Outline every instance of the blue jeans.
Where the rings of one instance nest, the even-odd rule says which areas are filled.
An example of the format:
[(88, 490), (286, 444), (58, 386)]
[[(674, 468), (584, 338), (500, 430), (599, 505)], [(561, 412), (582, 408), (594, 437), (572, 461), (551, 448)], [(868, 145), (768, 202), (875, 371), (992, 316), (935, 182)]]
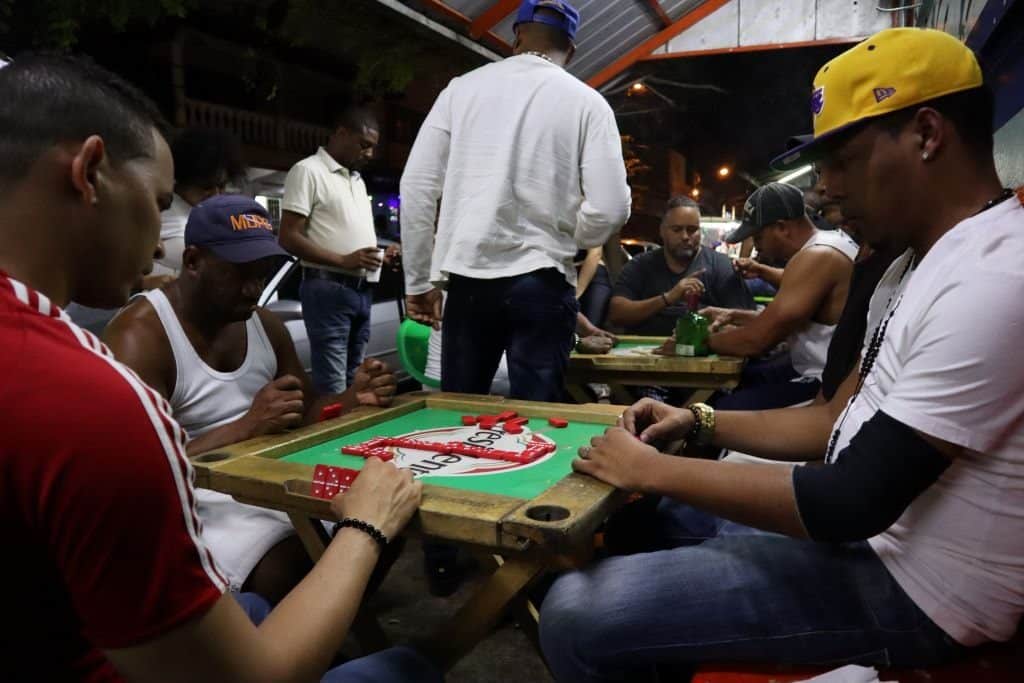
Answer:
[[(441, 672), (431, 663), (418, 654), (415, 650), (407, 647), (395, 647), (345, 663), (330, 670), (321, 679), (322, 683), (390, 683), (400, 681), (404, 683), (440, 683), (444, 680)], [(235, 593), (234, 597), (257, 627), (271, 611), (270, 604), (256, 593)]]
[(519, 276), (487, 280), (451, 276), (444, 313), (442, 351), (442, 390), (481, 394), (487, 394), (503, 353), (507, 354), (511, 398), (544, 401), (558, 401), (564, 398), (564, 379), (579, 309), (574, 290), (556, 269), (543, 269)]
[(558, 682), (656, 681), (656, 668), (711, 662), (836, 666), (847, 663), (905, 667), (930, 666), (950, 658), (962, 649), (926, 617), (903, 592), (867, 543), (827, 544), (795, 539), (728, 522), (672, 501), (663, 501), (656, 511), (656, 526), (667, 549), (605, 559), (583, 570), (565, 574), (554, 583), (541, 609), (540, 634), (544, 654)]
[(749, 362), (743, 370), (738, 388), (729, 393), (716, 394), (710, 402), (718, 410), (748, 411), (777, 409), (796, 405), (814, 399), (820, 390), (821, 384), (819, 380), (797, 380), (799, 376), (786, 354), (769, 359)]
[(323, 394), (342, 393), (353, 380), (356, 370), (362, 362), (365, 349), (370, 334), (371, 294), (368, 289), (358, 290), (344, 284), (330, 280), (317, 278), (303, 278), (300, 287), (300, 297), (302, 304), (304, 321), (310, 344), (313, 383), (317, 391)]

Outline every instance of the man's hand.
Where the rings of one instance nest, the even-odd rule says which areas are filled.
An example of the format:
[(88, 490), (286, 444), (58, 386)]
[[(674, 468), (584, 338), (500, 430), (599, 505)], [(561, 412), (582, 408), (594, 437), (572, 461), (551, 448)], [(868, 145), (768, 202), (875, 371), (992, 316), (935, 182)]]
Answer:
[(291, 375), (285, 375), (274, 380), (261, 388), (254, 398), (252, 406), (240, 420), (246, 425), (247, 438), (268, 434), (279, 433), (287, 429), (298, 426), (303, 422), (304, 404), (301, 379)]
[(391, 369), (384, 363), (376, 359), (366, 359), (356, 371), (352, 386), (357, 401), (360, 405), (385, 407), (391, 404), (397, 391), (397, 380)]
[(576, 348), (577, 352), (584, 354), (606, 354), (614, 347), (615, 343), (614, 337), (610, 336), (596, 335), (592, 335), (581, 338)]
[(349, 490), (333, 498), (331, 502), (332, 512), (340, 519), (349, 517), (369, 523), (381, 531), (390, 541), (396, 537), (419, 507), (422, 495), (422, 483), (413, 480), (412, 471), (407, 469), (400, 470), (391, 463), (372, 457), (367, 459)]
[(402, 262), (401, 260), (402, 252), (401, 246), (397, 244), (392, 244), (386, 248), (384, 256), (384, 263), (389, 266), (392, 270), (397, 272), (401, 268)]
[(765, 266), (753, 258), (738, 258), (733, 263), (734, 270), (739, 274), (746, 279), (753, 279), (763, 277)]
[(576, 333), (582, 337), (588, 337), (593, 336), (606, 337), (612, 340), (613, 345), (618, 343), (618, 338), (612, 333), (596, 326), (586, 317), (581, 313), (577, 315)]
[(433, 326), (436, 331), (440, 329), (442, 314), (442, 292), (436, 288), (425, 293), (406, 296), (406, 312), (409, 317), (421, 323)]
[(618, 424), (630, 434), (638, 436), (642, 443), (665, 442), (683, 439), (694, 426), (696, 419), (692, 411), (686, 408), (676, 408), (649, 398), (644, 398), (628, 408), (619, 419)]
[(696, 271), (689, 276), (681, 280), (670, 290), (664, 295), (669, 301), (673, 305), (681, 301), (688, 294), (692, 294), (703, 295), (706, 286), (700, 278), (704, 273), (706, 269), (701, 269)]
[(339, 265), (346, 270), (355, 270), (360, 269), (375, 270), (381, 267), (382, 263), (378, 247), (367, 247), (342, 256)]
[(629, 491), (642, 491), (646, 488), (642, 477), (649, 471), (651, 461), (661, 456), (655, 448), (641, 441), (621, 427), (611, 427), (602, 436), (591, 438), (591, 445), (579, 448), (579, 457), (573, 461), (572, 466), (575, 471), (587, 474), (621, 489)]
[(713, 333), (721, 331), (727, 326), (733, 324), (732, 315), (732, 309), (728, 309), (715, 307), (706, 307), (697, 312), (701, 315), (709, 319), (709, 332)]

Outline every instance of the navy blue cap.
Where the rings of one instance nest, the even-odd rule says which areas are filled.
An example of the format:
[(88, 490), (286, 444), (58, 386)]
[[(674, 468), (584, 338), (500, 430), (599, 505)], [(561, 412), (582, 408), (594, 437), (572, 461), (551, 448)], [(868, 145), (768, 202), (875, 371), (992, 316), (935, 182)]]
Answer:
[(726, 243), (738, 243), (754, 235), (767, 225), (782, 220), (791, 220), (806, 216), (803, 193), (799, 188), (789, 184), (776, 182), (767, 184), (754, 191), (745, 202), (743, 220), (738, 228), (725, 237)]
[(246, 263), (272, 256), (286, 258), (290, 255), (279, 246), (267, 211), (251, 198), (243, 195), (225, 194), (212, 197), (193, 207), (190, 211), (186, 226), (184, 240), (186, 246), (196, 246), (210, 250), (220, 259), (233, 263)]
[[(560, 29), (568, 35), (569, 39), (574, 41), (579, 24), (579, 12), (569, 3), (562, 0), (524, 0), (520, 6), (514, 26), (524, 23), (543, 23)], [(560, 15), (559, 17), (547, 16), (543, 13), (537, 17), (536, 13), (537, 9), (547, 9)]]

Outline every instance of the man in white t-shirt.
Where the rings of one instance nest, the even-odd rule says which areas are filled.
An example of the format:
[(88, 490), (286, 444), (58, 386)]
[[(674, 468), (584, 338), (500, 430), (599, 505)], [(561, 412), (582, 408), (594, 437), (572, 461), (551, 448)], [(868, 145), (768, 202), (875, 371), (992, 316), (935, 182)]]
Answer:
[(446, 289), (441, 385), (444, 390), (486, 394), (503, 353), (507, 354), (512, 398), (560, 400), (578, 311), (574, 257), (578, 249), (602, 246), (628, 219), (631, 201), (614, 113), (602, 96), (563, 69), (572, 57), (579, 15), (569, 3), (558, 0), (524, 0), (517, 16), (514, 56), (454, 79), (438, 98), (418, 134), (401, 181), (404, 266), (409, 316), (421, 322), (437, 325), (441, 318), (441, 289)]
[[(558, 681), (650, 681), (658, 665), (724, 661), (805, 665), (855, 662), (886, 667), (933, 666), (987, 640), (1007, 640), (1016, 632), (1024, 607), (1024, 379), (1018, 358), (1020, 330), (1024, 329), (1024, 205), (1000, 185), (992, 154), (992, 98), (973, 53), (949, 34), (925, 29), (889, 29), (871, 37), (823, 66), (814, 81), (814, 140), (782, 156), (780, 165), (818, 161), (828, 193), (869, 242), (905, 250), (882, 279), (873, 298), (861, 363), (827, 405), (758, 412), (717, 412), (701, 405), (682, 410), (645, 400), (627, 409), (619, 426), (582, 449), (574, 468), (619, 487), (666, 497), (649, 521), (660, 528), (654, 551), (613, 558), (556, 581), (541, 610), (541, 641)], [(825, 460), (820, 466), (718, 462), (663, 455), (651, 446), (674, 437), (731, 448), (777, 461)]]

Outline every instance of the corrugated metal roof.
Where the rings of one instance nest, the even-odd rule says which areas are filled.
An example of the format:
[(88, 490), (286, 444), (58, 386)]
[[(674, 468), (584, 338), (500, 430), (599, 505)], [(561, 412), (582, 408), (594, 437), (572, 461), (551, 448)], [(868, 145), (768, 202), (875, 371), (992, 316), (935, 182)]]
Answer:
[[(577, 52), (568, 70), (586, 81), (642, 43), (666, 28), (648, 5), (647, 0), (577, 0), (573, 3), (581, 13), (581, 25), (577, 38)], [(444, 4), (473, 21), (493, 6), (497, 0), (436, 0), (440, 4)], [(661, 0), (659, 4), (671, 20), (676, 21), (702, 4), (706, 0)], [(514, 11), (490, 31), (510, 45), (514, 41), (513, 28), (515, 16)]]

